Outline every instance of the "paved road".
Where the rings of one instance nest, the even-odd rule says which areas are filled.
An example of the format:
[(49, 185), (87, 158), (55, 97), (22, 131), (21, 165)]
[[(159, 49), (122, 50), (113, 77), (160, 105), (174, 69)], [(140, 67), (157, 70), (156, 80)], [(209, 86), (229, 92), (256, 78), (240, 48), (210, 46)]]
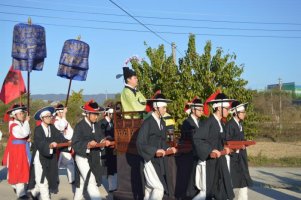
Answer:
[[(254, 187), (250, 188), (249, 193), (249, 200), (269, 200), (273, 199), (282, 200), (294, 200), (301, 199), (301, 168), (250, 168), (250, 172), (254, 183)], [(5, 179), (6, 175), (6, 169), (0, 167), (0, 200), (12, 200), (16, 199), (15, 195), (11, 187)], [(59, 187), (59, 193), (51, 196), (53, 200), (72, 200), (72, 188), (70, 184), (68, 184), (67, 179), (65, 175), (61, 175), (60, 178), (61, 183)], [(103, 186), (99, 188), (103, 198), (108, 200), (113, 199), (111, 195), (107, 193)], [(61, 171), (61, 174), (64, 174), (64, 171)]]

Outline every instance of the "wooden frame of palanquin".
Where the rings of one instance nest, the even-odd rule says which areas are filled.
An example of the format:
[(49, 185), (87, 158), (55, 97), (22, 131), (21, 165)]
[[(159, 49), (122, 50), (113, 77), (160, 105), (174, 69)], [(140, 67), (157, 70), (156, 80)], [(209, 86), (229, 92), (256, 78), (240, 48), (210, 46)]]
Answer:
[[(143, 122), (144, 111), (140, 112), (122, 112), (122, 106), (120, 102), (115, 105), (114, 114), (114, 130), (115, 148), (117, 152), (117, 158), (118, 188), (113, 194), (115, 200), (139, 199), (143, 199), (143, 193), (141, 171), (140, 165), (142, 160), (142, 158), (138, 155), (136, 145), (136, 140), (141, 126)], [(175, 160), (178, 159), (186, 161), (187, 159), (189, 166), (191, 162), (191, 158), (192, 154), (190, 153), (192, 148), (190, 141), (186, 141), (180, 145), (178, 145), (178, 140), (177, 136), (180, 136), (175, 132), (171, 133), (166, 133), (170, 135), (166, 138), (173, 138), (173, 141), (167, 141), (168, 145), (176, 147), (178, 150), (177, 156), (171, 156), (172, 161), (170, 163), (171, 168), (174, 168), (176, 174), (177, 168), (175, 165)], [(183, 192), (186, 188), (185, 184), (181, 186)], [(179, 190), (176, 186), (176, 184), (174, 181), (174, 188)], [(187, 173), (187, 176), (185, 178), (189, 177)], [(188, 159), (186, 158), (188, 155)]]

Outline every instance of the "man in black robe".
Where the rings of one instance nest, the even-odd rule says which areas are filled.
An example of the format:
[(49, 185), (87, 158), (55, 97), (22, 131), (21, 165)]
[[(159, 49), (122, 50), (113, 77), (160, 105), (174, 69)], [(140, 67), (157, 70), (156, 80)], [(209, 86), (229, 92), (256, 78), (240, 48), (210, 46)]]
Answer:
[[(248, 200), (248, 187), (252, 186), (252, 181), (249, 173), (248, 164), (247, 153), (246, 149), (240, 149), (230, 154), (230, 173), (231, 175), (233, 188), (238, 188), (238, 200)], [(233, 116), (231, 120), (227, 122), (226, 127), (226, 140), (243, 141), (245, 140), (244, 132), (242, 123), (246, 116), (246, 108), (247, 104), (245, 103), (243, 104), (238, 101), (234, 101), (231, 106), (232, 107), (230, 111)]]
[[(192, 145), (192, 138), (196, 131), (200, 126), (200, 119), (204, 113), (202, 100), (197, 97), (195, 97), (192, 101), (187, 103), (185, 106), (185, 112), (190, 115), (183, 121), (183, 123), (181, 129), (181, 140), (180, 138), (181, 143), (191, 143)], [(203, 161), (199, 162), (199, 160), (195, 153), (193, 151), (188, 155), (186, 155), (186, 159), (189, 155), (190, 156), (191, 162), (191, 166), (189, 166), (189, 170), (191, 173), (191, 175), (188, 180), (189, 181), (188, 186), (188, 188), (186, 188), (186, 192), (187, 196), (191, 197), (195, 196), (198, 191), (196, 191), (194, 187), (195, 186), (196, 172), (196, 171), (198, 167), (202, 167), (204, 172), (206, 169), (206, 161)], [(177, 176), (184, 176), (182, 175), (185, 174), (181, 171), (182, 163), (179, 163), (177, 167), (179, 171), (180, 174)], [(201, 190), (199, 192), (205, 193), (202, 195), (206, 197), (206, 192)], [(183, 177), (182, 180), (181, 184), (185, 184), (184, 180), (186, 179)], [(206, 180), (202, 180), (202, 184), (206, 184)], [(188, 166), (188, 163), (184, 165)], [(197, 177), (200, 178), (202, 177)]]
[[(169, 148), (166, 142), (166, 127), (165, 123), (162, 118), (162, 117), (166, 112), (167, 103), (170, 102), (163, 94), (157, 94), (154, 99), (147, 100), (153, 102), (153, 111), (150, 117), (145, 120), (140, 128), (136, 143), (137, 147), (138, 153), (144, 160), (144, 166), (143, 171), (145, 179), (145, 192), (144, 199), (159, 200), (163, 198), (165, 191), (168, 195), (168, 188), (171, 187), (169, 184), (167, 172), (167, 161), (165, 157), (166, 150)], [(170, 147), (171, 151), (175, 154), (176, 150), (174, 147)]]
[(189, 115), (183, 122), (181, 129), (181, 141), (186, 140), (192, 141), (192, 135), (195, 131), (195, 129), (199, 128), (199, 124), (201, 116), (202, 116), (204, 111), (203, 108), (203, 104), (201, 100), (197, 97), (196, 97), (190, 102), (186, 104), (190, 107), (185, 111), (190, 114)]
[[(105, 155), (103, 156), (105, 160), (105, 165), (107, 169), (108, 188), (109, 192), (114, 192), (117, 188), (117, 157), (114, 148), (105, 148)], [(103, 119), (99, 122), (105, 134), (106, 139), (113, 141), (114, 139), (114, 134), (113, 115), (114, 111), (113, 108), (107, 107), (105, 110), (105, 114)]]
[(76, 184), (77, 186), (74, 198), (74, 200), (81, 200), (83, 197), (83, 191), (87, 190), (91, 200), (100, 200), (101, 198), (100, 193), (98, 188), (101, 184), (102, 170), (100, 163), (100, 151), (103, 151), (103, 148), (96, 147), (97, 143), (105, 142), (107, 147), (111, 143), (107, 140), (105, 140), (105, 136), (103, 130), (100, 126), (100, 123), (96, 123), (100, 113), (104, 108), (99, 107), (97, 103), (92, 100), (88, 102), (84, 104), (81, 108), (84, 112), (85, 117), (81, 121), (77, 123), (75, 127), (74, 132), (72, 139), (72, 147), (75, 152), (75, 161), (77, 170), (80, 180), (76, 180)]
[[(224, 150), (228, 155), (231, 149), (223, 147), (225, 137), (224, 134), (224, 125), (222, 121), (221, 121), (223, 117), (227, 117), (230, 104), (228, 103), (233, 100), (228, 99), (226, 95), (222, 93), (218, 93), (215, 99), (208, 102), (211, 103), (213, 108), (213, 114), (200, 125), (200, 127), (193, 136), (193, 149), (200, 162), (206, 161), (206, 172), (200, 166), (199, 170), (196, 170), (196, 178), (195, 186), (197, 190), (202, 191), (206, 191), (206, 196), (201, 192), (193, 198), (196, 199), (211, 199), (213, 198), (217, 200), (233, 199), (234, 195), (233, 190), (231, 184), (231, 178), (228, 170), (226, 161), (225, 156), (220, 154)], [(201, 181), (206, 179), (206, 185)], [(199, 179), (197, 179), (198, 175)]]
[(52, 115), (54, 112), (54, 107), (45, 107), (36, 112), (34, 116), (34, 120), (42, 120), (41, 124), (35, 128), (34, 135), (33, 146), (33, 156), (30, 174), (29, 190), (31, 190), (31, 194), (35, 199), (40, 192), (40, 199), (45, 200), (50, 200), (50, 192), (58, 192), (58, 170), (56, 149), (57, 143), (62, 143), (68, 141), (55, 127), (52, 123)]

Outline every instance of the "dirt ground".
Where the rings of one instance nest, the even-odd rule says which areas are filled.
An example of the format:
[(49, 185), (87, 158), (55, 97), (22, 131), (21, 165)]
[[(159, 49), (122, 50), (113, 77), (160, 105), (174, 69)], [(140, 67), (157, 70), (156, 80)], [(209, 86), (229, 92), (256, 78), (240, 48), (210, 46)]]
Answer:
[(253, 156), (257, 156), (261, 151), (261, 155), (266, 156), (269, 158), (273, 158), (292, 157), (300, 157), (301, 159), (301, 141), (295, 142), (265, 142), (261, 141), (247, 148), (248, 150), (248, 155)]

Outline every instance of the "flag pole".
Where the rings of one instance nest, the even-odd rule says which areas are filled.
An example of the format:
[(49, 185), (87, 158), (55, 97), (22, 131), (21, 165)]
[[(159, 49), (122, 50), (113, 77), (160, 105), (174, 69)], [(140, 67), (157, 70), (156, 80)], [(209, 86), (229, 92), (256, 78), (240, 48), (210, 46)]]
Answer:
[[(28, 70), (27, 73), (27, 93), (28, 91), (27, 96), (27, 111), (29, 116), (30, 112), (30, 70)], [(28, 19), (28, 24), (31, 25), (32, 25), (32, 21), (30, 17)]]
[(28, 91), (27, 96), (27, 104), (28, 116), (30, 112), (30, 71), (28, 71), (27, 78), (28, 76), (27, 81), (27, 93)]
[[(22, 100), (21, 95), (22, 95), (20, 87), (20, 75), (18, 72), (18, 81), (19, 79), (18, 84), (19, 98), (19, 103), (21, 106)], [(21, 72), (20, 71), (20, 73), (21, 73)]]
[(72, 81), (72, 79), (70, 79), (69, 84), (67, 95), (66, 100), (65, 107), (67, 107), (68, 103), (69, 95)]

